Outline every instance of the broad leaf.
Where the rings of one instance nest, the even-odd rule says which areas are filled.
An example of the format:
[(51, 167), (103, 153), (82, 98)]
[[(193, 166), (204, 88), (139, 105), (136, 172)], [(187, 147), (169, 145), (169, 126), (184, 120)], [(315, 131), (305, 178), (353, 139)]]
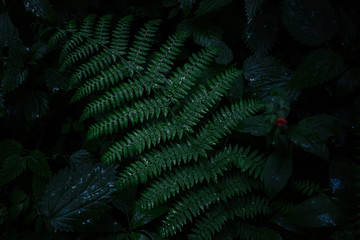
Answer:
[(0, 143), (0, 165), (10, 156), (14, 154), (21, 154), (24, 149), (21, 143), (11, 139), (7, 139), (5, 140), (1, 140)]
[(285, 0), (283, 6), (283, 20), (285, 25), (287, 29), (291, 34), (294, 38), (303, 43), (308, 45), (315, 46), (319, 45), (333, 37), (337, 30), (337, 23), (335, 14), (328, 0)]
[(51, 172), (46, 157), (41, 151), (37, 150), (30, 152), (30, 154), (23, 158), (26, 161), (27, 165), (32, 172), (42, 177), (43, 177), (47, 178), (51, 176)]
[(292, 172), (293, 165), (292, 162), (292, 158), (289, 156), (285, 156), (278, 152), (274, 152), (274, 153), (270, 155), (265, 164), (263, 172), (264, 178), (265, 190), (270, 197), (274, 197), (278, 193), (284, 188)]
[(262, 14), (257, 16), (250, 22), (248, 24), (245, 30), (244, 35), (245, 41), (250, 50), (256, 55), (263, 55), (267, 54), (275, 42), (278, 36), (279, 30), (280, 30), (278, 22), (279, 22), (277, 16), (274, 14)]
[(46, 217), (46, 224), (52, 228), (64, 231), (69, 231), (92, 224), (92, 217), (96, 217), (98, 213), (106, 210), (106, 203), (114, 189), (114, 183), (116, 172), (116, 168), (112, 165), (100, 165), (84, 164), (76, 168), (72, 167), (60, 171), (50, 182), (47, 186), (42, 199), (37, 207), (39, 212)]
[(339, 201), (330, 197), (326, 195), (322, 195), (315, 197), (311, 198), (298, 205), (289, 213), (288, 218), (289, 221), (299, 226), (306, 227), (333, 227), (337, 226), (343, 222), (345, 218), (342, 208)]
[(274, 88), (279, 87), (286, 88), (287, 85), (292, 76), (291, 70), (286, 67), (281, 61), (273, 57), (268, 56), (264, 57), (251, 56), (245, 60), (243, 67), (244, 69), (244, 77), (249, 83), (251, 92), (255, 97), (270, 101), (270, 93)]
[(301, 89), (309, 87), (318, 85), (324, 82), (336, 77), (343, 71), (344, 65), (342, 58), (332, 51), (323, 49), (320, 49), (313, 52), (308, 55), (297, 69), (292, 78), (290, 82), (291, 88), (297, 89)]
[(331, 116), (327, 115), (317, 115), (304, 119), (299, 122), (297, 126), (293, 126), (289, 127), (288, 132), (289, 137), (293, 143), (304, 150), (322, 158), (328, 160), (329, 156), (329, 152), (325, 142), (329, 137), (333, 135), (340, 125), (339, 121), (335, 118)]
[(0, 46), (1, 48), (4, 47), (11, 45), (14, 40), (18, 38), (18, 31), (14, 25), (12, 23), (7, 13), (0, 13)]
[(25, 170), (26, 166), (26, 162), (17, 154), (10, 155), (12, 156), (7, 157), (2, 166), (2, 168), (0, 172), (0, 187), (13, 180), (17, 177)]

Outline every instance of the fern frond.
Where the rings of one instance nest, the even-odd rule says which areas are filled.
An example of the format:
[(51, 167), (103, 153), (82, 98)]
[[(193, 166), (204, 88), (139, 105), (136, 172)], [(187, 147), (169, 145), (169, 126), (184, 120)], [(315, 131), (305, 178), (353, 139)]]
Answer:
[[(93, 14), (86, 17), (83, 21), (83, 23), (78, 32), (73, 32), (71, 37), (70, 40), (65, 43), (63, 47), (59, 57), (60, 61), (60, 63), (62, 63), (66, 60), (68, 55), (82, 43), (93, 35), (93, 28), (95, 23), (96, 15)], [(64, 72), (66, 70), (66, 66), (62, 64), (62, 66), (59, 70), (60, 72)]]
[[(171, 106), (169, 105), (176, 102), (195, 84), (196, 78), (205, 67), (207, 65), (213, 60), (218, 51), (219, 50), (213, 47), (202, 49), (198, 54), (193, 54), (193, 57), (190, 57), (189, 62), (184, 65), (182, 69), (178, 68), (169, 79), (163, 90), (165, 98), (156, 96), (154, 100), (147, 99), (137, 103), (139, 105), (145, 105), (150, 106), (145, 101), (156, 102), (159, 104), (159, 109), (162, 113), (162, 109), (166, 111), (165, 105)], [(84, 120), (101, 112), (115, 108), (124, 102), (132, 100), (135, 97), (141, 97), (145, 89), (149, 94), (152, 89), (161, 87), (156, 83), (154, 78), (147, 77), (142, 79), (142, 81), (136, 79), (127, 83), (114, 88), (110, 92), (106, 92), (104, 95), (90, 103), (84, 110), (81, 119)], [(101, 128), (100, 125), (106, 125), (106, 123), (98, 123), (100, 124), (93, 127), (94, 128)], [(149, 70), (147, 76), (155, 75), (155, 72), (151, 73)], [(112, 124), (116, 124), (116, 119), (111, 118)], [(160, 61), (169, 61), (168, 58), (161, 58)], [(119, 112), (115, 111), (113, 115), (117, 115)], [(163, 79), (157, 79), (159, 80), (163, 81)]]
[(54, 49), (55, 47), (62, 38), (63, 40), (66, 36), (66, 30), (62, 29), (60, 29), (52, 35), (49, 39), (47, 43), (47, 49), (48, 51)]
[(218, 175), (222, 176), (224, 171), (228, 171), (229, 159), (219, 158), (212, 158), (214, 159), (201, 161), (191, 166), (184, 166), (166, 174), (162, 177), (159, 178), (146, 189), (138, 200), (136, 204), (142, 208), (151, 208), (155, 207), (173, 197), (177, 194), (182, 190), (183, 191), (193, 187), (194, 185), (199, 184), (205, 181), (205, 180), (209, 183), (211, 181), (216, 183), (218, 180)]
[(156, 33), (161, 22), (161, 20), (150, 20), (149, 22), (145, 23), (143, 27), (139, 30), (139, 33), (135, 36), (135, 40), (132, 46), (131, 48), (130, 46), (129, 52), (127, 58), (130, 60), (127, 66), (128, 70), (132, 73), (137, 72), (143, 70), (143, 68), (141, 65), (145, 63), (146, 59), (146, 57), (151, 47), (151, 44), (154, 40)]
[(309, 197), (314, 194), (321, 192), (320, 184), (318, 183), (316, 183), (310, 180), (298, 180), (293, 183), (293, 187), (296, 188), (294, 189), (304, 195)]
[[(176, 135), (180, 140), (182, 137), (184, 132), (193, 132), (192, 127), (196, 125), (207, 111), (217, 102), (226, 91), (225, 90), (230, 88), (230, 83), (232, 82), (241, 75), (241, 70), (231, 69), (208, 81), (209, 89), (208, 91), (205, 87), (201, 87), (178, 115), (167, 121), (160, 121), (150, 125), (149, 124), (140, 129), (134, 131), (126, 136), (125, 139), (114, 144), (105, 155), (112, 155), (112, 157), (117, 156), (121, 158), (126, 156), (140, 153), (144, 151), (146, 146), (149, 149), (162, 141), (164, 142), (173, 139)], [(88, 137), (91, 139), (95, 136), (91, 133)], [(105, 133), (109, 132), (106, 128)], [(103, 132), (95, 132), (98, 134)]]
[[(178, 165), (182, 162), (187, 162), (192, 159), (197, 160), (199, 154), (206, 157), (206, 150), (212, 149), (212, 148), (219, 140), (223, 136), (229, 133), (229, 129), (234, 128), (240, 120), (263, 108), (264, 104), (258, 101), (250, 100), (246, 102), (240, 102), (232, 106), (233, 113), (227, 107), (213, 117), (213, 121), (209, 120), (200, 130), (197, 134), (195, 138), (189, 138), (188, 140), (178, 144), (171, 144), (166, 147), (161, 147), (161, 150), (155, 150), (150, 153), (140, 157), (140, 160), (132, 164), (121, 173), (118, 183), (120, 188), (125, 188), (130, 185), (134, 185), (139, 182), (146, 182), (148, 177), (157, 176), (163, 171), (171, 169), (173, 165)], [(225, 148), (223, 155), (232, 153), (239, 154), (243, 157), (247, 153), (248, 149), (245, 150), (239, 149), (237, 153), (237, 147), (233, 148)], [(235, 165), (243, 169), (252, 169), (246, 161), (239, 160), (234, 162)], [(116, 157), (110, 158), (110, 156), (104, 155), (103, 161), (115, 161)], [(250, 157), (249, 160), (259, 158), (253, 157), (255, 153), (250, 153)], [(250, 162), (257, 164), (258, 160)]]
[(87, 96), (88, 96), (96, 91), (100, 91), (110, 87), (115, 84), (124, 79), (126, 75), (126, 69), (124, 65), (120, 63), (113, 65), (107, 69), (106, 70), (102, 70), (97, 76), (91, 79), (86, 82), (80, 87), (78, 89), (71, 99), (71, 102), (75, 102)]
[[(186, 163), (187, 161), (185, 156), (176, 156), (178, 157), (177, 161), (170, 162), (174, 157), (169, 157), (167, 163), (160, 164), (159, 161), (149, 161), (148, 157), (155, 155), (154, 159), (161, 159), (158, 152), (156, 151), (151, 154), (143, 156), (140, 156), (140, 160), (130, 165), (122, 172), (120, 174), (118, 181), (118, 188), (125, 189), (133, 185), (137, 185), (139, 182), (146, 183), (149, 177), (157, 176), (161, 174), (162, 170), (166, 171), (167, 169), (171, 170), (173, 165), (179, 165), (181, 160)], [(221, 165), (221, 169), (226, 170), (230, 163), (241, 169), (243, 172), (256, 167), (261, 167), (258, 165), (263, 164), (262, 155), (257, 155), (257, 151), (250, 152), (250, 148), (242, 148), (229, 146), (225, 148), (211, 159), (207, 164), (214, 167), (217, 167), (213, 164), (219, 162), (225, 165)], [(190, 142), (180, 147), (182, 145), (173, 145), (178, 146), (179, 155), (184, 152), (182, 150), (189, 146), (188, 151), (191, 151)], [(170, 146), (168, 149), (163, 149), (163, 152), (171, 148)], [(208, 182), (211, 175), (208, 175)], [(214, 180), (216, 176), (214, 175)]]
[[(77, 63), (82, 60), (94, 54), (94, 52), (99, 51), (101, 47), (105, 45), (109, 42), (110, 34), (110, 27), (112, 15), (103, 15), (96, 23), (94, 29), (93, 38), (89, 39), (92, 34), (90, 30), (90, 26), (83, 26), (84, 30), (83, 36), (87, 39), (85, 44), (80, 45), (79, 47), (75, 49), (69, 54), (61, 59), (62, 63), (59, 69), (63, 72), (66, 69)], [(81, 29), (80, 32), (81, 34)]]
[(212, 239), (212, 235), (216, 232), (219, 232), (222, 228), (226, 221), (235, 217), (235, 216), (246, 219), (247, 218), (254, 218), (256, 215), (263, 214), (265, 215), (270, 213), (270, 210), (268, 200), (261, 198), (257, 196), (250, 196), (252, 197), (241, 198), (237, 198), (225, 204), (221, 204), (207, 212), (205, 216), (198, 220), (195, 224), (196, 228), (193, 229), (193, 234), (188, 234), (188, 239)]
[(225, 202), (229, 199), (235, 196), (243, 195), (252, 190), (250, 189), (254, 186), (250, 180), (240, 175), (235, 175), (224, 178), (221, 182), (194, 190), (191, 191), (174, 204), (159, 230), (162, 237), (167, 237), (170, 235), (175, 235), (178, 230), (179, 232), (187, 222), (192, 222), (194, 218), (195, 218), (208, 209), (212, 205), (221, 201)]
[(233, 163), (236, 167), (241, 169), (242, 172), (248, 171), (249, 175), (250, 176), (254, 175), (253, 177), (256, 179), (260, 177), (261, 179), (263, 175), (261, 175), (265, 161), (264, 156), (263, 154), (258, 154), (258, 151), (254, 151), (249, 153), (250, 149), (250, 146), (243, 151), (244, 152), (238, 153), (242, 156), (241, 157), (237, 157), (233, 162)]
[(81, 65), (76, 71), (70, 78), (70, 83), (72, 87), (76, 87), (83, 78), (88, 78), (92, 75), (94, 75), (103, 70), (109, 66), (117, 61), (119, 57), (126, 54), (126, 48), (127, 48), (130, 29), (130, 26), (133, 20), (133, 16), (127, 16), (120, 19), (112, 32), (112, 39), (110, 44), (110, 48), (104, 48), (102, 52), (95, 56), (87, 62)]

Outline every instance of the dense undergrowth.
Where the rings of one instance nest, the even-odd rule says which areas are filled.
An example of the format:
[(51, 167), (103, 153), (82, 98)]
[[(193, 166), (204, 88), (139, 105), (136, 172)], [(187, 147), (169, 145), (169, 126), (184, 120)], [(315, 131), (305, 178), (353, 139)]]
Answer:
[(358, 11), (359, 3), (318, 0), (237, 1), (211, 0), (95, 1), (66, 1), (51, 3), (47, 0), (4, 1), (0, 2), (0, 54), (1, 58), (0, 115), (0, 239), (310, 239), (358, 239), (360, 226), (359, 180), (360, 106), (360, 67), (357, 62), (360, 43)]

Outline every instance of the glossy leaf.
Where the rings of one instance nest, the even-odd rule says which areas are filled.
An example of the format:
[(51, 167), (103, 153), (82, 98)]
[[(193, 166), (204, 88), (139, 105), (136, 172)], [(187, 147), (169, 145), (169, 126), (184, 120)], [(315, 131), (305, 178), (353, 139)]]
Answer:
[(106, 209), (106, 203), (110, 196), (114, 190), (114, 184), (116, 169), (114, 166), (110, 165), (103, 166), (99, 164), (95, 165), (89, 164), (84, 164), (75, 168), (67, 168), (61, 171), (55, 176), (51, 180), (47, 186), (43, 197), (37, 207), (40, 214), (46, 216), (46, 224), (53, 229), (57, 229), (63, 231), (71, 231), (78, 228), (83, 227), (92, 223), (91, 217), (95, 216)]
[(285, 186), (292, 172), (293, 165), (292, 162), (292, 158), (289, 156), (285, 156), (278, 152), (273, 152), (275, 153), (271, 154), (265, 163), (263, 172), (264, 178), (265, 190), (270, 197), (273, 197), (281, 191)]
[(270, 100), (270, 93), (274, 88), (279, 87), (286, 88), (288, 83), (292, 76), (291, 70), (286, 67), (286, 65), (279, 60), (273, 57), (269, 56), (263, 57), (255, 56), (251, 56), (246, 59), (243, 66), (244, 70), (244, 79), (249, 82), (250, 88), (250, 92), (255, 96), (262, 99), (266, 100)]

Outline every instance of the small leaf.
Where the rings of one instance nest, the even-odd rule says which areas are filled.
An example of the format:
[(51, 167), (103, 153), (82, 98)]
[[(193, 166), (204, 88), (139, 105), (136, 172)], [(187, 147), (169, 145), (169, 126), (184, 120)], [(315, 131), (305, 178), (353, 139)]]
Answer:
[(60, 171), (50, 182), (47, 186), (42, 198), (37, 207), (39, 212), (46, 217), (45, 221), (47, 225), (54, 229), (58, 229), (62, 231), (71, 231), (91, 224), (91, 217), (96, 216), (101, 212), (106, 211), (106, 203), (110, 196), (114, 190), (114, 182), (116, 175), (116, 167), (109, 165), (103, 166), (99, 164), (95, 165), (91, 164), (83, 164), (77, 168), (72, 167)]
[(334, 227), (340, 225), (346, 218), (343, 211), (339, 201), (326, 195), (322, 195), (315, 197), (311, 198), (296, 206), (289, 214), (287, 218), (291, 222), (299, 226), (306, 227)]
[(223, 64), (225, 65), (230, 63), (233, 59), (233, 53), (229, 47), (228, 45), (221, 41), (219, 41), (219, 42), (215, 44), (215, 46), (219, 46), (222, 50), (219, 52), (218, 56), (215, 60), (217, 64)]
[(190, 12), (192, 8), (194, 3), (196, 3), (196, 0), (178, 0), (179, 4), (179, 8), (182, 9), (184, 15), (187, 16)]
[(11, 194), (10, 199), (10, 201), (13, 203), (19, 203), (25, 200), (27, 196), (23, 191), (15, 191)]
[(46, 157), (42, 152), (38, 150), (33, 150), (35, 151), (30, 152), (30, 154), (23, 158), (26, 161), (29, 168), (32, 172), (42, 177), (43, 177), (47, 178), (51, 176), (51, 171), (47, 161)]
[(25, 170), (26, 166), (26, 162), (17, 154), (14, 154), (10, 156), (4, 161), (4, 163), (0, 172), (0, 186), (2, 186), (9, 182), (13, 180), (17, 177)]
[(285, 156), (278, 152), (273, 152), (269, 157), (265, 163), (263, 172), (264, 178), (265, 190), (270, 197), (274, 197), (278, 193), (284, 188), (292, 172), (293, 165), (292, 162), (292, 158), (289, 156)]
[(23, 152), (24, 148), (23, 148), (22, 144), (14, 140), (10, 139), (5, 139), (7, 140), (1, 140), (0, 143), (0, 165), (10, 156), (14, 154), (18, 154), (19, 155)]
[(330, 39), (333, 37), (337, 30), (338, 25), (335, 14), (328, 0), (285, 0), (283, 6), (283, 18), (284, 24), (293, 37), (299, 41), (305, 44), (312, 46), (317, 46), (321, 44), (325, 41)]
[(15, 203), (17, 204), (13, 204), (8, 210), (8, 218), (9, 220), (13, 220), (17, 218), (21, 213), (22, 212), (24, 207), (24, 203)]
[(244, 0), (246, 12), (246, 17), (247, 15), (248, 22), (252, 21), (253, 18), (261, 7), (263, 3), (266, 0)]

